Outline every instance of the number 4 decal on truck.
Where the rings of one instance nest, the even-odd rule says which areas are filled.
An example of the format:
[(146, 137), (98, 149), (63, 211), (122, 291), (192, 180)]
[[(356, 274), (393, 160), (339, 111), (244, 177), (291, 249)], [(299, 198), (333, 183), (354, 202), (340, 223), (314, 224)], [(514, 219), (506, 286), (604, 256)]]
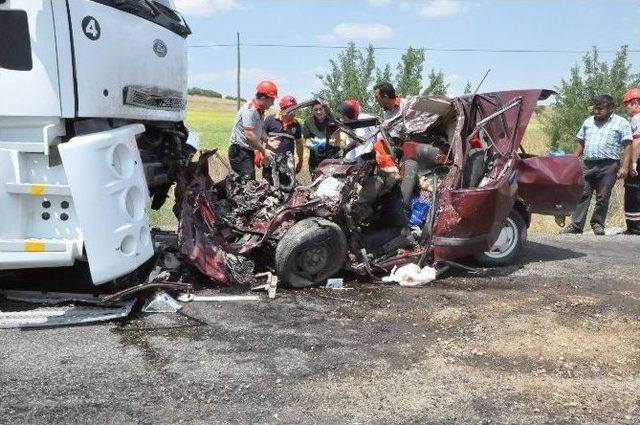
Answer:
[(82, 28), (85, 35), (90, 39), (94, 41), (100, 39), (101, 31), (100, 26), (98, 22), (94, 17), (90, 16), (86, 16), (82, 22)]

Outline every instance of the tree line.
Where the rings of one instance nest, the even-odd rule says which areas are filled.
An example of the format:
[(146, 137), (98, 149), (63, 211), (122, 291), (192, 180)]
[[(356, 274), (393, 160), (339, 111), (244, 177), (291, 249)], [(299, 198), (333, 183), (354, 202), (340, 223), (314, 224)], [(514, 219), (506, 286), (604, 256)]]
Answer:
[[(359, 100), (363, 110), (372, 113), (380, 113), (371, 88), (377, 83), (383, 81), (392, 82), (399, 96), (418, 95), (435, 95), (446, 96), (449, 88), (445, 75), (441, 70), (431, 69), (425, 74), (425, 66), (426, 54), (424, 49), (409, 47), (401, 56), (394, 69), (388, 63), (381, 67), (376, 63), (374, 46), (370, 45), (365, 49), (357, 48), (354, 43), (349, 43), (346, 49), (338, 53), (337, 57), (329, 60), (329, 69), (327, 73), (317, 75), (323, 86), (315, 95), (323, 98), (334, 109), (343, 101), (351, 98)], [(560, 79), (560, 84), (553, 88), (557, 93), (554, 104), (547, 107), (536, 109), (550, 142), (550, 150), (561, 149), (567, 152), (572, 152), (575, 135), (585, 118), (591, 114), (591, 105), (593, 97), (599, 94), (608, 94), (618, 101), (616, 112), (624, 117), (625, 113), (619, 101), (627, 88), (640, 86), (640, 74), (632, 72), (632, 67), (628, 55), (628, 46), (624, 45), (617, 50), (614, 58), (610, 63), (603, 59), (595, 46), (581, 58), (581, 63), (576, 63), (569, 71), (569, 77)], [(188, 90), (189, 94), (218, 98), (224, 98), (222, 94), (217, 91), (195, 87)], [(467, 82), (462, 94), (470, 94), (472, 90), (471, 83)], [(225, 99), (236, 100), (234, 96), (224, 96)], [(504, 86), (505, 90), (513, 88)]]
[[(237, 100), (237, 98), (233, 96), (224, 96), (220, 93), (216, 91), (208, 89), (204, 89), (198, 87), (188, 88), (188, 95), (201, 96), (213, 98), (217, 98), (222, 99), (222, 98), (230, 100)], [(241, 97), (240, 100), (245, 103), (246, 99)]]
[[(393, 73), (389, 63), (382, 67), (377, 66), (375, 59), (375, 50), (371, 44), (365, 49), (359, 49), (351, 42), (346, 49), (329, 61), (330, 70), (325, 74), (318, 75), (323, 87), (317, 94), (335, 108), (345, 99), (354, 98), (359, 100), (364, 111), (379, 112), (372, 93), (372, 88), (377, 82), (386, 81), (393, 83), (399, 96), (416, 95), (447, 95), (448, 87), (444, 73), (440, 70), (431, 69), (424, 80), (425, 50), (410, 47), (402, 54)], [(562, 149), (567, 152), (571, 152), (576, 134), (584, 119), (591, 114), (592, 98), (599, 94), (608, 94), (618, 101), (616, 113), (626, 116), (620, 101), (627, 88), (640, 86), (640, 74), (631, 72), (632, 66), (628, 57), (628, 46), (624, 45), (617, 50), (615, 57), (611, 63), (602, 59), (595, 46), (581, 58), (581, 65), (576, 63), (570, 70), (568, 79), (562, 78), (559, 85), (553, 88), (557, 92), (555, 103), (548, 107), (537, 109), (544, 131), (548, 135), (551, 149)], [(470, 94), (472, 90), (471, 83), (467, 82), (462, 94)], [(505, 91), (513, 88), (504, 86)]]

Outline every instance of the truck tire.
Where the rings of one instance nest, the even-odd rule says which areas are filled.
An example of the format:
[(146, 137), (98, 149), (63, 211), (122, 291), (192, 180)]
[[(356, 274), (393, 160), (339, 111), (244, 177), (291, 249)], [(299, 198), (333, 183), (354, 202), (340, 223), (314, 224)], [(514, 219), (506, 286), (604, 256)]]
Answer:
[(481, 254), (477, 254), (473, 257), (483, 266), (488, 267), (496, 267), (505, 266), (513, 263), (518, 256), (527, 238), (527, 225), (525, 220), (521, 213), (513, 209), (505, 221), (498, 238), (490, 250)]
[(321, 283), (342, 269), (345, 259), (347, 247), (347, 242), (343, 231), (338, 225), (325, 219), (315, 218), (308, 218), (297, 223), (286, 232), (276, 247), (275, 260), (276, 274), (284, 285), (296, 288), (302, 288)]

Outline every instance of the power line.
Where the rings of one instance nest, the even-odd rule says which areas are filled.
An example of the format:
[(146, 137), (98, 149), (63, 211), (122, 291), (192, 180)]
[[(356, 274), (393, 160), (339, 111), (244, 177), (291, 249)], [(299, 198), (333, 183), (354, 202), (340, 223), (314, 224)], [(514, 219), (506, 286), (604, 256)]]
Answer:
[[(459, 53), (539, 53), (566, 54), (581, 54), (588, 53), (592, 50), (529, 49), (507, 49), (451, 48), (415, 47), (417, 49), (424, 49), (425, 51)], [(349, 46), (327, 45), (301, 44), (273, 44), (251, 43), (240, 43), (240, 46), (250, 47), (291, 48), (324, 49), (338, 49), (342, 50), (350, 47)], [(191, 48), (237, 47), (237, 44), (211, 43), (212, 44), (193, 45), (187, 47)], [(372, 47), (376, 50), (404, 51), (408, 48), (385, 46)], [(616, 50), (599, 50), (600, 53), (616, 53)], [(640, 50), (635, 49), (627, 50), (628, 53), (640, 53)], [(367, 49), (367, 46), (355, 46), (359, 49)]]

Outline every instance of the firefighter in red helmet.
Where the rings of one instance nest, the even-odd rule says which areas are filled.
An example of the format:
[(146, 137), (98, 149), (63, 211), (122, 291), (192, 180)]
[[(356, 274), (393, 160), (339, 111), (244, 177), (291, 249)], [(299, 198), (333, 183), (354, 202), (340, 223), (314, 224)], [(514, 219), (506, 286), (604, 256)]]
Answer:
[(237, 114), (235, 123), (230, 138), (230, 145), (228, 153), (230, 165), (233, 171), (246, 178), (255, 179), (254, 161), (255, 157), (254, 151), (260, 152), (263, 156), (263, 161), (267, 164), (274, 160), (272, 154), (264, 148), (268, 139), (267, 134), (264, 130), (264, 114), (273, 104), (278, 95), (277, 86), (271, 81), (262, 81), (257, 85), (255, 97), (241, 107)]

